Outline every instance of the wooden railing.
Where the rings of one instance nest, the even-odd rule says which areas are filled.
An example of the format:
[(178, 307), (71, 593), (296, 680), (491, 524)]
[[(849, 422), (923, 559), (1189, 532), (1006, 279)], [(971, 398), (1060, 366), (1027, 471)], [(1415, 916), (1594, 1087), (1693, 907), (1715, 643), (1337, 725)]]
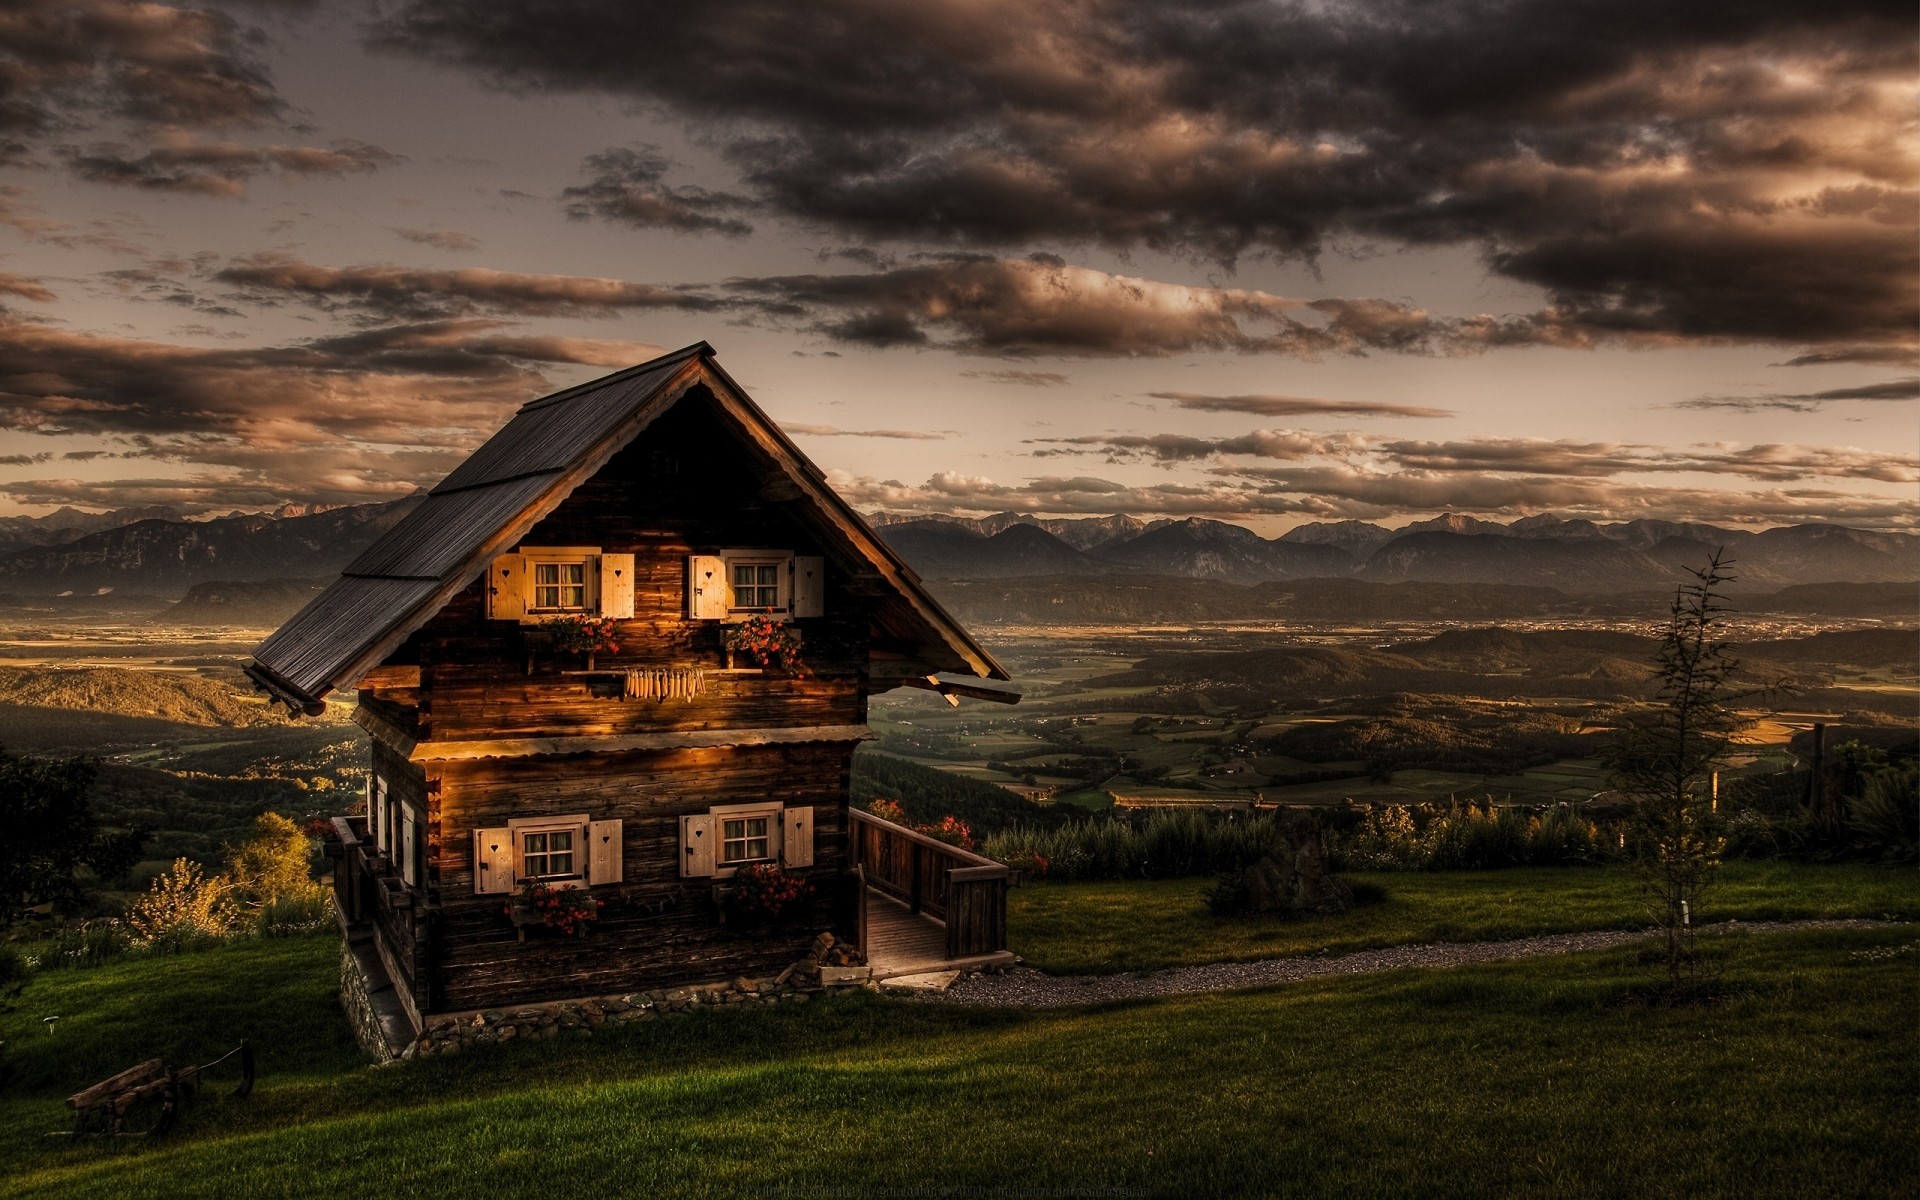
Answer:
[(417, 1004), (426, 1004), (425, 917), (413, 892), (404, 886), (389, 856), (380, 853), (370, 838), (365, 816), (333, 817), (334, 837), (323, 843), (323, 850), (333, 862), (335, 904), (348, 927), (377, 926), (384, 935), (383, 961), (397, 986), (408, 990)]
[(867, 886), (905, 903), (912, 912), (927, 914), (946, 923), (948, 959), (995, 953), (1006, 949), (1005, 907), (1009, 870), (1005, 865), (856, 809), (850, 809), (852, 865), (863, 871)]

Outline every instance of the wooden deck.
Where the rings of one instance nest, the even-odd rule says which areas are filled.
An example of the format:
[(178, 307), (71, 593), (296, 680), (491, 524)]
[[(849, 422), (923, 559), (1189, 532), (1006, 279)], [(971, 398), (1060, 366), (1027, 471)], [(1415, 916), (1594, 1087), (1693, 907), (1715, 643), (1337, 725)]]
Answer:
[(1003, 951), (951, 959), (947, 957), (947, 930), (944, 922), (928, 915), (912, 913), (906, 904), (870, 888), (867, 895), (867, 960), (875, 979), (986, 965), (1012, 961), (1013, 954)]

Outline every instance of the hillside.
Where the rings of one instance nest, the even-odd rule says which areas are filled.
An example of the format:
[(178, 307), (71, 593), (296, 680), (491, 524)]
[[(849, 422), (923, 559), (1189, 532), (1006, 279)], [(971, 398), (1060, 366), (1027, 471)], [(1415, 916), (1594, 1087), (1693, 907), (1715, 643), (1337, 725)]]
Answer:
[(256, 581), (220, 581), (195, 584), (182, 599), (150, 618), (156, 624), (183, 626), (236, 626), (271, 629), (283, 623), (329, 584), (329, 579), (268, 579)]
[(124, 717), (149, 718), (196, 726), (243, 727), (286, 724), (281, 710), (224, 684), (194, 673), (105, 667), (43, 668), (0, 667), (0, 703), (43, 709), (76, 710)]
[(312, 577), (336, 572), (412, 509), (418, 502), (412, 498), (389, 503), (361, 505), (290, 516), (242, 515), (201, 522), (144, 520), (87, 535), (59, 545), (0, 553), (0, 588), (26, 595), (47, 595), (107, 587), (179, 596), (199, 582)]

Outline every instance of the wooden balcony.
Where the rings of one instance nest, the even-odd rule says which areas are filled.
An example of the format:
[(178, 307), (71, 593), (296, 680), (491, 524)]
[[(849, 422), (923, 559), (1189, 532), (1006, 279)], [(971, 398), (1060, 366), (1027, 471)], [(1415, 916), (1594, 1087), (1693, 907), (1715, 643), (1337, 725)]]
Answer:
[(1013, 961), (1006, 944), (1005, 904), (1010, 871), (1007, 866), (862, 811), (849, 809), (851, 865), (863, 875), (866, 884), (861, 939), (876, 978)]

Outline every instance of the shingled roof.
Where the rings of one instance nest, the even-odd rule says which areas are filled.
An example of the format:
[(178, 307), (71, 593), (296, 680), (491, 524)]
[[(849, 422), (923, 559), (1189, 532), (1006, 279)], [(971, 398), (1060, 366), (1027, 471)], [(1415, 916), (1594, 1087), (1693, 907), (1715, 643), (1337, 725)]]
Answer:
[(612, 375), (529, 402), (497, 433), (434, 488), (416, 509), (345, 568), (340, 577), (257, 648), (246, 673), (280, 700), (309, 713), (319, 712), (328, 691), (351, 688), (480, 574), (495, 556), (510, 549), (574, 490), (693, 388), (703, 384), (721, 416), (786, 474), (798, 491), (795, 512), (824, 542), (869, 567), (885, 584), (875, 620), (888, 636), (916, 647), (920, 663), (932, 670), (1006, 681), (1008, 674), (926, 591), (919, 579), (824, 481), (824, 475), (714, 361), (714, 349), (702, 342)]

